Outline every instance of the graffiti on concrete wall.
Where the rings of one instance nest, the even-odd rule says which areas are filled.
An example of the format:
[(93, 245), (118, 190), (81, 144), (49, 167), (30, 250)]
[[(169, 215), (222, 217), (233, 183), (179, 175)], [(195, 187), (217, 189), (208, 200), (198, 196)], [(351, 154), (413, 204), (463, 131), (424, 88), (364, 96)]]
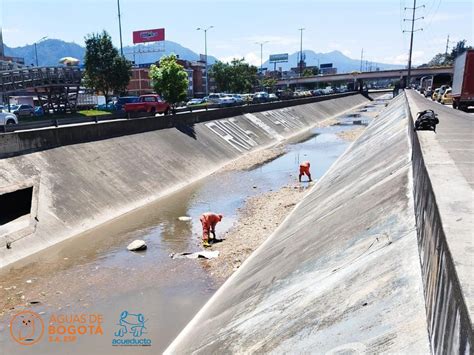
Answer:
[(251, 136), (258, 137), (255, 133), (249, 130), (245, 130), (238, 126), (235, 118), (230, 118), (230, 119), (214, 121), (205, 124), (209, 129), (223, 139), (228, 143), (234, 148), (240, 152), (245, 151), (257, 146), (257, 142)]

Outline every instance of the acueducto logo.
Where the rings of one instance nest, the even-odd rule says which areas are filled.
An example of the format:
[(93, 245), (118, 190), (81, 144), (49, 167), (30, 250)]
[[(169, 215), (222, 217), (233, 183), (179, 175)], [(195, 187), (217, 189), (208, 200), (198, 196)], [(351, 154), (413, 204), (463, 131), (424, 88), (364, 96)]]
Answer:
[(123, 311), (120, 315), (117, 331), (113, 334), (117, 337), (112, 340), (112, 346), (151, 346), (152, 344), (151, 339), (142, 336), (146, 333), (145, 319), (143, 313), (133, 314), (127, 311)]

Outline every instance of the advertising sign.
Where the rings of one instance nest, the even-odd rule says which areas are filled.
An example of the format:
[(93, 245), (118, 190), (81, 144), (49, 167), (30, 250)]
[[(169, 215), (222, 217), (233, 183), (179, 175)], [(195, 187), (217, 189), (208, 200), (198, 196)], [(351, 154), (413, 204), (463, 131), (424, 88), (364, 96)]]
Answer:
[(164, 41), (165, 39), (165, 31), (164, 27), (159, 29), (144, 30), (134, 31), (133, 34), (133, 43), (135, 44), (140, 43), (153, 42)]
[(322, 64), (320, 65), (320, 69), (328, 68), (332, 68), (333, 67), (333, 63), (325, 63), (327, 64)]
[(288, 53), (283, 53), (285, 54), (276, 54), (270, 55), (269, 60), (270, 63), (287, 62), (288, 62)]

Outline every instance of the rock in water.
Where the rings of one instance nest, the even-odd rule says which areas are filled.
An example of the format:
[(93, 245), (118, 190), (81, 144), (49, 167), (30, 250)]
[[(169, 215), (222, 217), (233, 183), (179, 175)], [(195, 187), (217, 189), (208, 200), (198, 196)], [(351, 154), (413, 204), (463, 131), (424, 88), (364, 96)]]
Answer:
[(145, 241), (141, 240), (135, 240), (127, 246), (127, 249), (130, 251), (139, 251), (146, 250), (147, 248)]

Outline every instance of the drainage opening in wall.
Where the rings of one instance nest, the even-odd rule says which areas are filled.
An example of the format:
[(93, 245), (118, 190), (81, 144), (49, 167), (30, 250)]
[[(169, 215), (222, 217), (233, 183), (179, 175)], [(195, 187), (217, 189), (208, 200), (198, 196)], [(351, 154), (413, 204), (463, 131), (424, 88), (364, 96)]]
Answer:
[(32, 204), (33, 191), (33, 187), (28, 187), (11, 192), (5, 193), (0, 195), (0, 235), (5, 234), (9, 232), (28, 225), (29, 222)]

